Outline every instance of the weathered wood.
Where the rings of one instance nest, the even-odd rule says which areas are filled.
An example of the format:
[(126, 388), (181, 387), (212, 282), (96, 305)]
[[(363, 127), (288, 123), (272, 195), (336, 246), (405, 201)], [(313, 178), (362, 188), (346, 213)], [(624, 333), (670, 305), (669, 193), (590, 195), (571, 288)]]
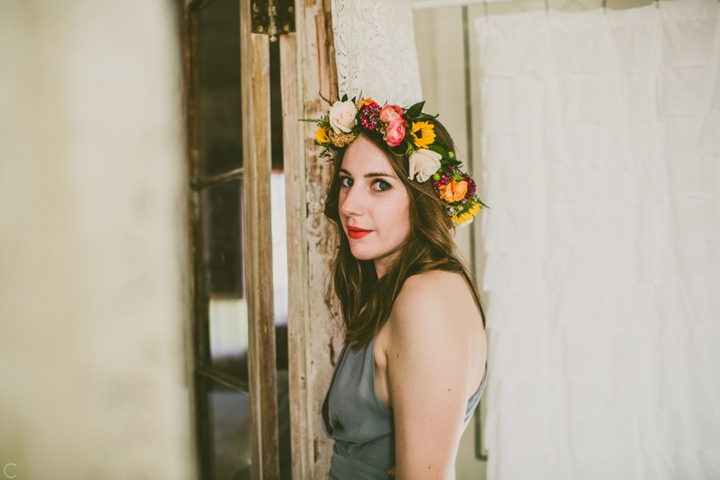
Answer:
[(246, 273), (249, 327), (249, 357), (250, 407), (252, 430), (252, 467), (254, 480), (276, 480), (279, 476), (278, 426), (276, 368), (273, 301), (270, 193), (271, 160), (270, 125), (269, 42), (268, 36), (251, 34), (250, 15), (251, 1), (240, 1), (240, 22), (243, 134), (245, 247), (246, 251)]
[(337, 83), (330, 0), (308, 0), (295, 3), (297, 33), (280, 37), (283, 99), (286, 190), (288, 223), (289, 313), (288, 319), (290, 362), (290, 398), (293, 468), (293, 479), (326, 479), (333, 445), (323, 433), (321, 422), (321, 407), (330, 379), (339, 341), (337, 325), (325, 305), (324, 296), (328, 279), (329, 265), (334, 246), (333, 232), (322, 212), (325, 192), (330, 173), (329, 165), (319, 158), (320, 149), (313, 142), (313, 123), (298, 122), (298, 118), (317, 118), (327, 107), (318, 94), (330, 99), (337, 98)]
[(300, 135), (303, 129), (299, 123), (297, 50), (297, 39), (295, 33), (279, 37), (283, 117), (284, 167), (286, 195), (288, 266), (288, 330), (289, 352), (289, 384), (293, 478), (311, 478), (313, 440), (308, 391), (309, 350), (306, 346), (310, 340), (308, 267), (307, 230), (305, 225), (306, 179), (303, 149), (304, 142)]
[[(193, 478), (200, 478), (203, 470), (201, 455), (204, 436), (203, 426), (204, 422), (199, 421), (199, 413), (205, 400), (200, 394), (195, 373), (195, 366), (199, 363), (200, 353), (194, 340), (199, 326), (195, 308), (199, 288), (195, 281), (195, 272), (197, 268), (197, 239), (200, 235), (199, 222), (199, 200), (197, 192), (192, 192), (188, 187), (187, 192), (186, 252), (187, 260), (183, 277), (184, 289), (186, 293), (184, 318), (186, 383), (189, 394), (189, 406), (191, 437), (191, 450), (194, 472)], [(178, 19), (180, 27), (182, 79), (183, 85), (183, 117), (185, 129), (185, 149), (188, 181), (192, 182), (197, 178), (198, 166), (198, 154), (194, 132), (196, 111), (195, 98), (190, 92), (194, 85), (192, 59), (194, 45), (189, 11), (187, 7), (178, 10)]]

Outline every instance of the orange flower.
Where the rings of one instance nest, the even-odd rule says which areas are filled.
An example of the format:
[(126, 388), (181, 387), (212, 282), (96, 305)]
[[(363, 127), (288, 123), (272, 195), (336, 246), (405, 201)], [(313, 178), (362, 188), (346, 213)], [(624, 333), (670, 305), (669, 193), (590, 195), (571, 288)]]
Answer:
[(369, 98), (361, 98), (358, 103), (357, 106), (357, 110), (361, 110), (365, 105), (369, 104), (376, 103), (373, 99)]
[(443, 185), (438, 188), (439, 192), (441, 198), (449, 203), (456, 202), (462, 200), (465, 196), (467, 192), (468, 188), (467, 182), (463, 180), (458, 182), (453, 178), (448, 184)]

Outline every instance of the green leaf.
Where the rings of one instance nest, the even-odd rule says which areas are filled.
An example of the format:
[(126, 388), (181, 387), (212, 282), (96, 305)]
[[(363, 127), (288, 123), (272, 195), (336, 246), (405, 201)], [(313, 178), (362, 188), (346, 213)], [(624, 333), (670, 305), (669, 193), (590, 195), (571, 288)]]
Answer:
[(448, 157), (448, 152), (442, 147), (436, 144), (433, 144), (427, 147), (427, 148), (440, 154), (444, 158)]
[(347, 93), (343, 95), (341, 101), (344, 102), (348, 100), (348, 96)]
[(412, 144), (409, 142), (408, 142), (405, 153), (405, 155), (409, 157), (413, 152), (414, 149), (413, 148)]
[(418, 114), (422, 113), (422, 109), (426, 101), (422, 101), (422, 102), (417, 103), (410, 107), (406, 112), (407, 117), (411, 119), (415, 119), (415, 118)]
[(424, 121), (434, 119), (438, 117), (440, 115), (431, 115), (423, 113), (414, 118), (415, 121)]
[[(404, 152), (398, 152), (394, 149), (399, 147), (389, 147), (390, 152), (397, 157), (400, 157), (404, 155)], [(400, 147), (402, 147), (401, 145)]]

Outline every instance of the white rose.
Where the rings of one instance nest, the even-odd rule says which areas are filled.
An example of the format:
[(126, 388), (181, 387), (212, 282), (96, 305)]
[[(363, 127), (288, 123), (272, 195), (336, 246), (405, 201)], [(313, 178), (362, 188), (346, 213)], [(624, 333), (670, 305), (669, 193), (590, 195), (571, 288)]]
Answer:
[(349, 100), (344, 102), (337, 101), (329, 108), (329, 122), (336, 134), (337, 133), (349, 133), (356, 124), (356, 116), (357, 110), (354, 103)]
[(439, 153), (425, 149), (419, 149), (409, 156), (409, 177), (411, 181), (417, 175), (417, 181), (421, 183), (426, 181), (440, 169), (441, 165), (440, 161), (442, 157)]

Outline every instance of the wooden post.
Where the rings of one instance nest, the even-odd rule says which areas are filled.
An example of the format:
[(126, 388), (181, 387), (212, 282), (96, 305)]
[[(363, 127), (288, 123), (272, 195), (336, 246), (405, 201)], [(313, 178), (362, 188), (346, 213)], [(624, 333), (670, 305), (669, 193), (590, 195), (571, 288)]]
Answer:
[(247, 290), (249, 329), (249, 357), (250, 403), (253, 441), (252, 446), (253, 480), (274, 480), (279, 478), (278, 417), (272, 270), (272, 250), (270, 212), (270, 179), (271, 171), (269, 58), (269, 38), (265, 35), (251, 33), (251, 1), (240, 1), (241, 58), (244, 177), (243, 175), (245, 233), (246, 251), (252, 253), (247, 256), (246, 271), (247, 285), (252, 286)]
[(331, 167), (319, 157), (320, 150), (313, 142), (314, 124), (297, 121), (301, 118), (316, 118), (329, 107), (320, 98), (319, 93), (329, 99), (337, 99), (337, 77), (332, 29), (331, 0), (307, 0), (295, 3), (296, 17), (296, 33), (280, 36), (285, 149), (284, 166), (286, 178), (289, 286), (288, 328), (289, 332), (289, 374), (293, 472), (293, 479), (326, 479), (333, 445), (323, 433), (321, 422), (321, 407), (331, 376), (338, 345), (338, 326), (327, 309), (324, 298), (334, 241), (329, 223), (322, 213), (325, 194)]

